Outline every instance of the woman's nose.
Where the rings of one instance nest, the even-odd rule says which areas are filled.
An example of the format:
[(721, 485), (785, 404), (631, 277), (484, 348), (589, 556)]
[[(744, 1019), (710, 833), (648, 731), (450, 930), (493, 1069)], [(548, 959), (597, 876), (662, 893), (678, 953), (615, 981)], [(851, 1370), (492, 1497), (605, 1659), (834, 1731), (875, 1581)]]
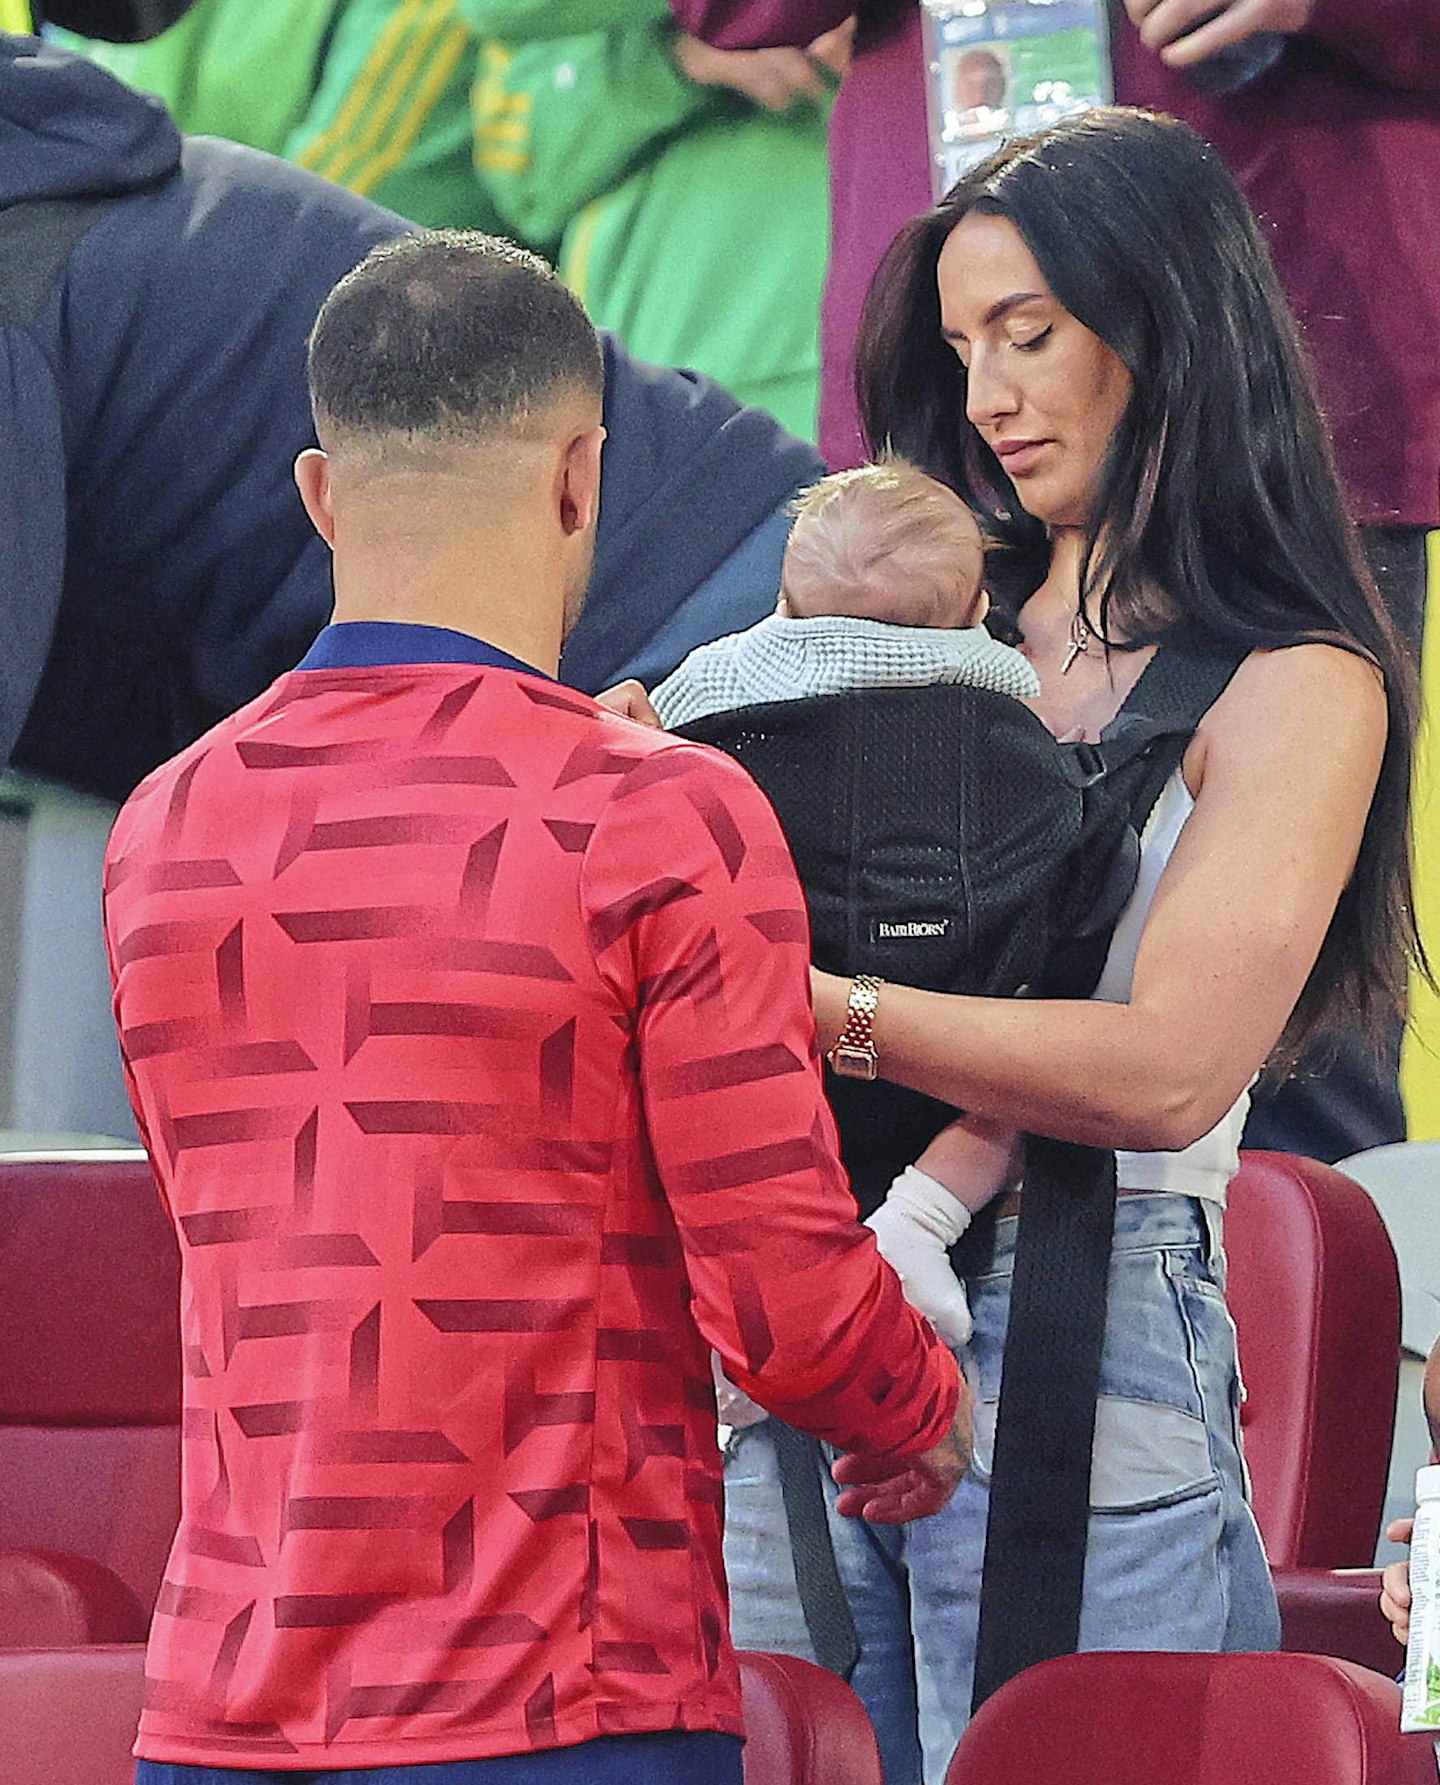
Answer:
[(1018, 392), (1012, 379), (1007, 378), (991, 353), (982, 350), (973, 353), (967, 376), (966, 413), (970, 422), (978, 427), (1015, 414), (1019, 406)]

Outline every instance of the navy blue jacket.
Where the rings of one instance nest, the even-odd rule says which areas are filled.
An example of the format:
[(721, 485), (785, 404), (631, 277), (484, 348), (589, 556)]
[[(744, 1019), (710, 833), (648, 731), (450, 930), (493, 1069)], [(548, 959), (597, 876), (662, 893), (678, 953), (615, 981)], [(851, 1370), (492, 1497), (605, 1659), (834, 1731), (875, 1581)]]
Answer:
[[(310, 528), (290, 478), (294, 456), (314, 440), (304, 378), (305, 339), (325, 294), (371, 247), (412, 227), (395, 215), (284, 163), (227, 142), (182, 138), (162, 108), (83, 60), (28, 37), (0, 38), (0, 759), (118, 799), (149, 770), (297, 662), (330, 613), (329, 554)], [(605, 684), (664, 619), (820, 464), (814, 451), (704, 379), (637, 363), (607, 339), (606, 445), (600, 532), (590, 605), (566, 655), (566, 679), (591, 690)]]

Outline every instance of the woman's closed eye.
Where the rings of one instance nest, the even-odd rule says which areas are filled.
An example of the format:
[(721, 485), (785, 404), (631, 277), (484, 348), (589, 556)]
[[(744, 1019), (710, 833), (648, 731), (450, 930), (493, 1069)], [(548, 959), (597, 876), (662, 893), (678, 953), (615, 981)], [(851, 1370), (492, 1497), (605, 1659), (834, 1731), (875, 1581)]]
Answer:
[(1053, 334), (1053, 325), (1046, 325), (1033, 334), (1021, 336), (1011, 335), (1010, 344), (1019, 351), (1034, 352), (1043, 347)]

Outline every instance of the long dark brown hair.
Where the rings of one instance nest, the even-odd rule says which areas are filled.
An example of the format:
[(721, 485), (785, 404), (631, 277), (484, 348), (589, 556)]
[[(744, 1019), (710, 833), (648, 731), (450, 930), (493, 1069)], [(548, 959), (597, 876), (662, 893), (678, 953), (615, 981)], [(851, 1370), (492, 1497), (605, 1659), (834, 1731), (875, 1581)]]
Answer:
[(1050, 551), (1045, 526), (1025, 511), (998, 461), (966, 417), (967, 372), (941, 334), (936, 263), (950, 231), (970, 212), (1005, 217), (1016, 226), (1060, 304), (1116, 352), (1133, 377), (1133, 393), (1102, 466), (1082, 574), (1081, 611), (1112, 648), (1140, 648), (1183, 624), (1251, 649), (1326, 641), (1370, 657), (1383, 672), (1389, 715), (1388, 739), (1357, 862), (1277, 1055), (1290, 1063), (1324, 1031), (1358, 1027), (1378, 1041), (1405, 1000), (1408, 964), (1429, 975), (1415, 922), (1411, 889), (1410, 780), (1418, 698), (1415, 670), (1383, 608), (1342, 495), (1308, 360), (1252, 213), (1217, 155), (1183, 123), (1146, 113), (1106, 107), (1009, 145), (961, 179), (936, 208), (905, 224), (881, 265), (866, 300), (857, 352), (857, 395), (870, 448), (898, 452), (950, 484), (969, 502), (1001, 549), (994, 564), (996, 591), (1015, 608), (1045, 577)]

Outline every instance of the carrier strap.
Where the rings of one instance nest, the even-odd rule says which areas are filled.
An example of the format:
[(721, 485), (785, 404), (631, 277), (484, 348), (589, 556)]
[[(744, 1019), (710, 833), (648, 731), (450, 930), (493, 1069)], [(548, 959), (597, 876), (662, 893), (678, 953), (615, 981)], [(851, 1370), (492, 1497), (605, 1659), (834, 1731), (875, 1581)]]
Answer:
[[(1024, 1667), (1077, 1650), (1088, 1530), (1091, 1458), (1104, 1338), (1116, 1191), (1115, 1153), (1030, 1135), (1026, 1158), (996, 1431), (980, 1606), (973, 1709)], [(1137, 840), (1201, 718), (1226, 686), (1245, 653), (1236, 647), (1182, 639), (1161, 646), (1099, 746), (1104, 778), (1116, 777), (1105, 797), (1126, 797), (1128, 823)], [(1113, 933), (1113, 918), (1067, 957), (1063, 969), (1042, 990), (1050, 996), (1085, 997), (1094, 989)]]
[(855, 1622), (839, 1576), (820, 1477), (823, 1461), (819, 1441), (773, 1417), (768, 1423), (774, 1443), (782, 1497), (802, 1611), (817, 1663), (849, 1682), (862, 1652)]
[(1088, 1531), (1090, 1465), (1106, 1316), (1106, 1288), (1113, 1235), (1116, 1171), (1114, 1153), (1029, 1136), (1001, 1385), (985, 1546), (972, 1709), (1026, 1666), (1077, 1650)]

